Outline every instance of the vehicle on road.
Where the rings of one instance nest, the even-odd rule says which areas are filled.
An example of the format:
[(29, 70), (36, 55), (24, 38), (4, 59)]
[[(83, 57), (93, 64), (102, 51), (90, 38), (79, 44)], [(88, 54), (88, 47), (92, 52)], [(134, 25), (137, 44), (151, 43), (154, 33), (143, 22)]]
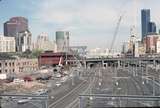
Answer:
[(20, 101), (19, 99), (17, 103), (19, 104), (23, 104), (29, 102), (29, 100), (27, 99), (21, 99)]
[(32, 98), (33, 97), (29, 97), (26, 99), (21, 99), (16, 102), (19, 104), (24, 104), (29, 102)]
[(37, 95), (42, 95), (48, 93), (48, 90), (46, 89), (40, 89), (34, 93)]
[(60, 82), (56, 82), (55, 86), (56, 85), (58, 87), (62, 84)]

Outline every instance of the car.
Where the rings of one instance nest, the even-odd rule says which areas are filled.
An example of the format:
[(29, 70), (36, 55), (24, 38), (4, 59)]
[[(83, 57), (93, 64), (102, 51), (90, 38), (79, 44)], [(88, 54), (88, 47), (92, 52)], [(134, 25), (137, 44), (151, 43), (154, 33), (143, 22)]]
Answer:
[(21, 79), (16, 78), (18, 79), (14, 79), (13, 82), (16, 83), (21, 83), (25, 81)]
[(42, 78), (41, 77), (37, 77), (36, 80), (42, 80)]
[(30, 101), (30, 99), (22, 99), (17, 101), (18, 104), (22, 104), (26, 103)]
[(56, 86), (58, 87), (62, 84), (60, 82), (56, 82)]
[(47, 89), (46, 89), (41, 89), (37, 91), (34, 93), (38, 95), (42, 95), (49, 92), (48, 91)]
[(56, 97), (52, 96), (49, 98), (53, 99)]
[(26, 76), (23, 78), (25, 82), (28, 81), (29, 82), (34, 80), (29, 76)]

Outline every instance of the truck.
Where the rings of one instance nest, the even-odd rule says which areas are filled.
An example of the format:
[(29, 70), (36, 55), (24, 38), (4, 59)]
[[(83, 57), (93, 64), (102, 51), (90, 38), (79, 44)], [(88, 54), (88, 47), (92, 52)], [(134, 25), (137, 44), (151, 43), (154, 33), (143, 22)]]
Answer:
[(0, 79), (3, 80), (7, 79), (7, 75), (5, 74), (0, 74)]

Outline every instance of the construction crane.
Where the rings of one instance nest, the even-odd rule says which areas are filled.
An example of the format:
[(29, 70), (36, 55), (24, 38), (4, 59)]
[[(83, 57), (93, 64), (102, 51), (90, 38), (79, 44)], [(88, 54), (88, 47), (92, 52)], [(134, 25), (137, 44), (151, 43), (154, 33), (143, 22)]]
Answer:
[[(65, 50), (65, 54), (66, 58), (65, 57), (66, 61), (65, 59), (66, 62), (66, 65), (68, 65), (68, 63), (67, 59), (71, 59), (67, 57), (69, 56), (67, 55), (72, 54), (73, 57), (76, 61), (76, 63), (80, 68), (82, 65), (80, 61), (75, 55), (74, 51), (70, 48), (68, 47), (67, 49), (66, 45), (67, 43), (66, 42), (66, 38), (68, 37), (65, 37), (65, 42), (64, 40), (62, 50)], [(59, 67), (63, 67), (62, 62), (62, 55), (59, 60), (59, 62), (57, 66)]]
[(111, 42), (111, 45), (109, 50), (109, 54), (113, 53), (112, 52), (113, 47), (115, 43), (116, 38), (118, 33), (121, 22), (125, 12), (123, 12), (120, 16), (117, 23), (116, 28), (114, 32), (113, 38)]
[[(115, 43), (116, 39), (119, 29), (121, 23), (124, 16), (126, 12), (127, 11), (121, 11), (120, 16), (116, 25), (115, 32), (114, 30), (113, 38), (111, 42), (111, 45), (109, 49), (109, 54), (111, 54)], [(129, 2), (129, 0), (125, 0), (122, 4), (121, 8), (119, 9), (122, 9), (123, 7), (127, 7), (126, 6)]]

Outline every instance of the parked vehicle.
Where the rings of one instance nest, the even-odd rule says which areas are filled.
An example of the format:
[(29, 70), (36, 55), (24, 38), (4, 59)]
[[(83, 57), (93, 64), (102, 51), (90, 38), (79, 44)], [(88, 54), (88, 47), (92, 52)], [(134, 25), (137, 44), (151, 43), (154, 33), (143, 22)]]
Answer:
[(29, 82), (34, 80), (29, 76), (26, 76), (23, 78), (25, 82), (28, 81)]
[(58, 87), (62, 84), (60, 82), (56, 82), (56, 86)]
[(49, 92), (48, 91), (47, 89), (41, 89), (35, 92), (36, 95), (42, 95)]
[(24, 82), (24, 80), (16, 78), (16, 79), (13, 80), (14, 83), (20, 83)]
[(36, 80), (48, 80), (52, 78), (53, 77), (49, 75), (47, 76), (41, 77), (37, 77)]

